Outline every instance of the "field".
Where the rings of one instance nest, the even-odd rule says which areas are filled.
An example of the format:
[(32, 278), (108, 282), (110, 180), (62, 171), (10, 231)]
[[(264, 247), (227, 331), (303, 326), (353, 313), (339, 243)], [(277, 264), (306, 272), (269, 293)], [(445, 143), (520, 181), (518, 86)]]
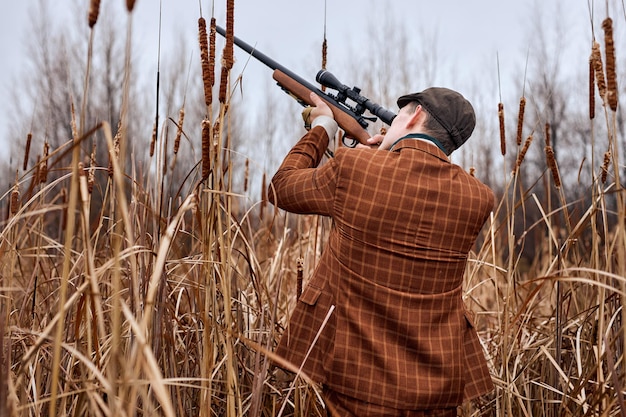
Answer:
[[(188, 126), (183, 108), (177, 121), (172, 160), (165, 160), (164, 144), (153, 138), (151, 154), (159, 168), (146, 173), (130, 162), (135, 158), (126, 140), (127, 115), (123, 112), (118, 127), (105, 122), (86, 127), (83, 106), (72, 105), (72, 139), (53, 149), (46, 147), (38, 163), (27, 166), (30, 143), (25, 141), (24, 167), (0, 201), (5, 208), (0, 233), (0, 416), (245, 416), (325, 416), (318, 387), (302, 374), (295, 377), (277, 368), (273, 352), (301, 290), (319, 259), (330, 224), (328, 219), (287, 214), (268, 205), (264, 191), (251, 203), (247, 197), (249, 159), (235, 158), (232, 149), (231, 105), (233, 40), (227, 36), (223, 60), (216, 59), (214, 23), (198, 19), (206, 115), (201, 125)], [(587, 196), (573, 202), (566, 196), (550, 139), (550, 125), (541, 126), (545, 144), (517, 136), (516, 163), (502, 173), (497, 205), (469, 258), (464, 297), (475, 318), (497, 391), (480, 402), (463, 404), (462, 415), (551, 416), (626, 416), (623, 387), (626, 344), (622, 314), (626, 291), (626, 195), (619, 177), (625, 172), (618, 125), (616, 68), (610, 22), (605, 20), (602, 48), (590, 60), (590, 109), (600, 106), (603, 113), (588, 116), (606, 119), (604, 160), (592, 160)], [(169, 189), (163, 186), (185, 130), (202, 131), (201, 159), (186, 172), (185, 187)], [(546, 164), (542, 180), (525, 186), (521, 174), (530, 145), (544, 149)], [(99, 166), (88, 144), (96, 134), (105, 144), (109, 166)], [(97, 25), (99, 2), (92, 1), (88, 24)], [(523, 123), (525, 97), (520, 100), (518, 133)], [(228, 2), (227, 17), (234, 20), (232, 2)], [(537, 191), (545, 182), (548, 192)], [(263, 175), (263, 191), (269, 179)], [(503, 127), (500, 140), (507, 140)], [(126, 2), (131, 13), (134, 2)]]

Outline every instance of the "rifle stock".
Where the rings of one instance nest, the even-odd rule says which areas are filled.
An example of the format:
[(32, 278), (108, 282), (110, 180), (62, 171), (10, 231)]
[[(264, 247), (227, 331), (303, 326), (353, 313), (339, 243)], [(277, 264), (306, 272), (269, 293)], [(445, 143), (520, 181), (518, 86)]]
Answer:
[(283, 89), (296, 97), (298, 101), (303, 102), (309, 105), (314, 105), (310, 98), (310, 92), (314, 92), (319, 95), (321, 99), (327, 103), (332, 111), (334, 118), (338, 124), (345, 132), (348, 137), (355, 139), (364, 144), (371, 136), (353, 117), (349, 115), (342, 109), (336, 106), (335, 103), (327, 99), (326, 95), (317, 93), (319, 91), (312, 90), (292, 78), (278, 69), (273, 71), (273, 78)]

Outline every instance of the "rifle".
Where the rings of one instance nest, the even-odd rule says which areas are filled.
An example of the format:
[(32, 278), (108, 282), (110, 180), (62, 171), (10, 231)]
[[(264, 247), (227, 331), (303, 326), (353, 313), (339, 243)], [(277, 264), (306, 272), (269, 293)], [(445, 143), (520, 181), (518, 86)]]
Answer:
[[(240, 39), (234, 36), (234, 43), (240, 48), (273, 70), (273, 77), (281, 88), (304, 106), (313, 105), (310, 99), (310, 92), (314, 92), (329, 105), (338, 124), (345, 132), (342, 142), (349, 147), (356, 147), (357, 141), (364, 144), (371, 136), (366, 130), (370, 121), (375, 122), (378, 118), (390, 126), (396, 114), (373, 102), (360, 94), (360, 88), (356, 87), (350, 88), (339, 81), (333, 74), (326, 70), (320, 70), (316, 76), (316, 81), (326, 87), (337, 91), (336, 95), (324, 92)], [(225, 37), (225, 30), (217, 25), (216, 32)], [(373, 116), (364, 116), (365, 109), (369, 111)], [(350, 105), (346, 103), (347, 98), (356, 104)]]

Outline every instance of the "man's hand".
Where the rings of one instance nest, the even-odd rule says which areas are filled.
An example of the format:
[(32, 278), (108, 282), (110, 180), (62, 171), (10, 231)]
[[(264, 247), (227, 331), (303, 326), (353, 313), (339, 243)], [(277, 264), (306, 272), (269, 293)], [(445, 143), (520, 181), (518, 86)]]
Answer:
[(358, 143), (355, 148), (366, 149), (368, 148), (373, 149), (378, 149), (384, 138), (384, 135), (380, 134), (376, 134), (367, 140), (367, 146), (366, 144)]

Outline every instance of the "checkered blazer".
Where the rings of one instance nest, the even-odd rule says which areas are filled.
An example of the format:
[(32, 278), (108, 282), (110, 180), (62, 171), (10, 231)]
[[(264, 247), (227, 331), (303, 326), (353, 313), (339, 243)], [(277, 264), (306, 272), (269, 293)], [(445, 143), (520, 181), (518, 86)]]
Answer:
[[(409, 138), (400, 140), (391, 151), (340, 148), (332, 159), (318, 167), (328, 143), (327, 135), (321, 126), (309, 131), (288, 154), (272, 180), (268, 194), (271, 202), (281, 208), (294, 213), (332, 216), (333, 225), (326, 248), (296, 307), (276, 352), (299, 368), (313, 379), (340, 393), (365, 401), (401, 409), (427, 409), (452, 407), (493, 389), (482, 348), (462, 300), (462, 281), (468, 254), (494, 205), (494, 195), (489, 188), (454, 164), (434, 144)], [(321, 326), (332, 305), (335, 309), (326, 325)]]

